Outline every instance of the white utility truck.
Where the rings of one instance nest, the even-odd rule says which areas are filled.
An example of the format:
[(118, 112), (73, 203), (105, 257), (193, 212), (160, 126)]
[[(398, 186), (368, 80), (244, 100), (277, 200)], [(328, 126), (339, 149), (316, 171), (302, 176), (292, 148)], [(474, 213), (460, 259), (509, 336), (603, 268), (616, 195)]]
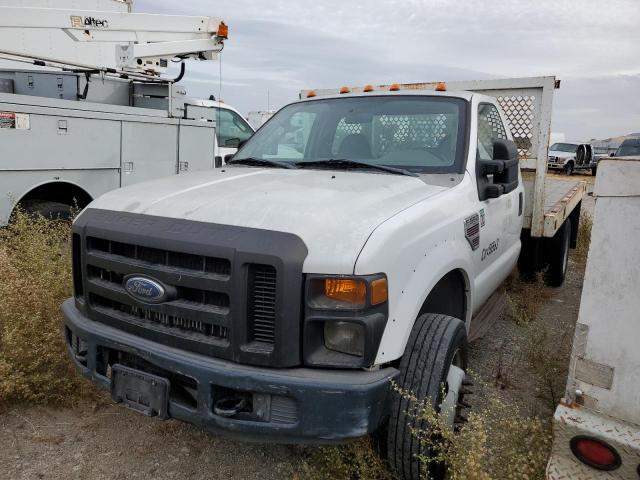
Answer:
[(549, 149), (548, 164), (549, 169), (561, 170), (567, 175), (571, 175), (577, 170), (590, 170), (592, 175), (596, 175), (598, 161), (600, 157), (596, 156), (594, 149), (591, 144), (578, 142), (556, 142), (551, 145)]
[[(284, 442), (332, 442), (379, 432), (386, 437), (389, 460), (402, 478), (417, 478), (426, 466), (418, 464), (419, 443), (412, 437), (406, 403), (391, 392), (391, 379), (422, 397), (430, 397), (453, 424), (463, 422), (468, 329), (473, 316), (513, 269), (525, 246), (524, 271), (549, 264), (551, 283), (560, 283), (566, 269), (566, 256), (577, 226), (584, 183), (553, 185), (545, 182), (553, 77), (443, 84), (398, 85), (303, 93), (304, 98), (281, 109), (249, 139), (223, 169), (139, 184), (104, 195), (85, 209), (73, 223), (74, 296), (63, 304), (69, 353), (82, 373), (110, 392), (114, 400), (148, 415), (193, 422), (230, 435)], [(538, 168), (529, 190), (519, 171), (521, 164)]]
[[(51, 3), (35, 0), (0, 0), (0, 59), (30, 65), (31, 70), (0, 70), (0, 147), (2, 151), (0, 166), (0, 226), (5, 225), (18, 203), (28, 210), (50, 216), (68, 216), (72, 206), (84, 207), (93, 199), (110, 190), (142, 181), (194, 170), (205, 170), (223, 166), (223, 156), (236, 151), (238, 144), (252, 134), (253, 130), (237, 111), (224, 103), (187, 97), (183, 87), (176, 83), (184, 75), (185, 59), (211, 60), (223, 49), (227, 26), (217, 18), (138, 14), (131, 13), (132, 0), (97, 0), (90, 2), (93, 10), (82, 10), (74, 0), (56, 1), (56, 8), (44, 8)], [(163, 78), (170, 61), (182, 62), (179, 78)]]
[(547, 479), (555, 480), (637, 479), (640, 475), (640, 348), (640, 300), (638, 282), (640, 278), (640, 245), (637, 241), (640, 231), (640, 157), (618, 157), (601, 159), (594, 191), (595, 203), (592, 232), (579, 314), (573, 344), (566, 395), (556, 410), (554, 418), (554, 439), (553, 452), (547, 470)]

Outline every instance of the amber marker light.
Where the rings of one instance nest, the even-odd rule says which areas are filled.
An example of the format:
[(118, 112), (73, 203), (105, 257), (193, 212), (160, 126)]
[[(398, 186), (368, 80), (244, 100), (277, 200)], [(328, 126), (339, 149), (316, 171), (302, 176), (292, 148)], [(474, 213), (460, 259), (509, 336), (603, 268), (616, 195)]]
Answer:
[(306, 97), (308, 98), (312, 98), (317, 96), (316, 92), (314, 90), (310, 90), (309, 92), (308, 90)]
[(341, 88), (340, 89), (339, 93), (342, 94), (346, 94), (351, 92), (350, 88), (345, 86)]
[(364, 280), (353, 279), (327, 278), (325, 281), (325, 287), (324, 292), (326, 297), (335, 300), (360, 305), (366, 304), (367, 290)]
[(217, 33), (217, 36), (226, 39), (228, 39), (228, 35), (229, 31), (228, 27), (224, 22), (220, 22)]
[(447, 84), (444, 82), (438, 82), (435, 87), (435, 91), (447, 91)]
[(379, 278), (381, 279), (374, 280), (371, 284), (371, 305), (378, 305), (383, 303), (387, 301), (388, 297), (388, 284), (386, 278)]
[(400, 89), (400, 85), (396, 83), (397, 84), (393, 84), (389, 87), (389, 91), (399, 91)]
[(370, 92), (374, 91), (374, 89), (373, 85), (365, 85), (363, 89), (363, 92)]

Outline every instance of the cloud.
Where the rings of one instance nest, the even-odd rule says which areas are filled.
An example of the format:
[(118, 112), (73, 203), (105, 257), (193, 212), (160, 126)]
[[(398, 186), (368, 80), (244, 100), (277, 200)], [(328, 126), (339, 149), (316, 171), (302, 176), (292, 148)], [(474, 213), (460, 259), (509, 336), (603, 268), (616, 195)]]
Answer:
[[(365, 0), (346, 2), (341, 0), (295, 1), (222, 0), (218, 1), (136, 0), (135, 9), (141, 12), (219, 16), (230, 24), (230, 35), (222, 59), (222, 98), (245, 111), (267, 108), (267, 91), (270, 107), (277, 107), (295, 99), (299, 90), (314, 87), (330, 87), (353, 84), (475, 79), (498, 77), (556, 75), (563, 80), (563, 87), (556, 94), (553, 128), (572, 138), (607, 136), (639, 129), (637, 102), (639, 82), (640, 31), (637, 27), (640, 5), (637, 0), (538, 0), (534, 2), (526, 0)], [(218, 90), (218, 65), (191, 65), (185, 82), (191, 94), (209, 94)]]

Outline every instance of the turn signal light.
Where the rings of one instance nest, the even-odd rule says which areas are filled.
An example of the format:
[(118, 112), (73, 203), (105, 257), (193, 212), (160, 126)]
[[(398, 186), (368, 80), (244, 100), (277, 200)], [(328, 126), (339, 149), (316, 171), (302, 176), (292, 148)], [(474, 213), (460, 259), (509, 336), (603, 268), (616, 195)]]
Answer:
[(314, 90), (310, 90), (309, 92), (308, 90), (306, 97), (308, 98), (312, 98), (317, 96), (316, 92)]
[(374, 280), (371, 284), (371, 305), (378, 305), (383, 303), (387, 301), (388, 297), (388, 287), (387, 278), (379, 278), (381, 279)]
[(571, 439), (570, 444), (571, 450), (578, 460), (587, 465), (598, 470), (609, 471), (619, 468), (621, 464), (621, 458), (615, 449), (600, 439), (586, 436), (576, 436)]
[(352, 279), (326, 278), (325, 281), (325, 296), (332, 299), (359, 305), (363, 305), (366, 303), (367, 289), (364, 280)]
[(435, 91), (447, 91), (447, 86), (445, 82), (438, 82), (435, 87)]
[(228, 27), (224, 22), (220, 22), (217, 33), (217, 36), (226, 39), (228, 39), (228, 35), (229, 31), (228, 32)]
[(389, 91), (399, 91), (400, 89), (400, 85), (396, 83), (394, 83), (389, 87)]
[(342, 94), (346, 94), (351, 92), (350, 88), (345, 86), (343, 87), (341, 87), (339, 93)]

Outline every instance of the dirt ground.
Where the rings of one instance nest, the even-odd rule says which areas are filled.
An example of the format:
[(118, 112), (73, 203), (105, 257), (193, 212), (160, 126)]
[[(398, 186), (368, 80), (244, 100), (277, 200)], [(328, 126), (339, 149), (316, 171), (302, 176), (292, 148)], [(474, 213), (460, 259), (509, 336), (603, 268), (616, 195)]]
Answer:
[[(206, 433), (192, 426), (173, 421), (164, 422), (147, 418), (117, 406), (112, 406), (105, 395), (103, 402), (87, 403), (64, 409), (36, 408), (15, 408), (0, 415), (0, 479), (117, 479), (140, 478), (171, 479), (183, 478), (198, 479), (259, 479), (300, 478), (302, 448), (285, 446), (240, 443)], [(470, 364), (475, 371), (507, 396), (525, 405), (526, 413), (550, 415), (553, 407), (547, 392), (540, 388), (540, 381), (532, 381), (532, 373), (523, 360), (523, 348), (532, 332), (546, 332), (560, 343), (567, 333), (571, 334), (577, 317), (582, 285), (583, 267), (572, 261), (570, 274), (563, 287), (546, 291), (549, 297), (542, 308), (539, 321), (532, 327), (524, 328), (505, 316), (499, 319), (488, 334), (471, 345)], [(590, 214), (593, 210), (593, 198), (587, 196), (583, 208)], [(584, 179), (590, 182), (589, 191), (593, 186), (591, 176), (575, 176), (568, 180)], [(557, 378), (566, 378), (566, 372), (558, 371)]]

